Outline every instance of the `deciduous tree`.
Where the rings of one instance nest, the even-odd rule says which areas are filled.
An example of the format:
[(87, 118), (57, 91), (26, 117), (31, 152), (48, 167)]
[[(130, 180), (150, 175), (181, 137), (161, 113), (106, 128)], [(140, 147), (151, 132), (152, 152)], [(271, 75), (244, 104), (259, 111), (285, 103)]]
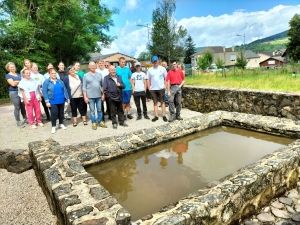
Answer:
[(152, 55), (157, 55), (161, 60), (165, 60), (170, 64), (172, 60), (179, 60), (180, 57), (184, 57), (184, 43), (185, 37), (187, 33), (186, 29), (182, 26), (178, 26), (176, 21), (173, 16), (174, 12), (175, 12), (176, 6), (175, 0), (157, 0), (157, 8), (153, 11), (152, 16), (153, 26), (151, 36), (152, 43), (148, 46)]
[(287, 44), (287, 53), (291, 60), (295, 61), (299, 61), (300, 59), (300, 14), (295, 14), (289, 23), (290, 27), (290, 28), (287, 33), (287, 34), (289, 37), (289, 41)]
[(247, 66), (248, 61), (245, 55), (245, 52), (241, 51), (240, 53), (239, 51), (239, 54), (236, 60), (236, 62), (235, 66), (240, 69), (242, 69), (242, 75), (243, 77), (243, 72), (245, 68), (246, 64)]
[(213, 61), (213, 54), (210, 50), (206, 51), (203, 55), (199, 56), (198, 61), (197, 59), (197, 64), (200, 69), (204, 70), (208, 67), (211, 66), (211, 65)]

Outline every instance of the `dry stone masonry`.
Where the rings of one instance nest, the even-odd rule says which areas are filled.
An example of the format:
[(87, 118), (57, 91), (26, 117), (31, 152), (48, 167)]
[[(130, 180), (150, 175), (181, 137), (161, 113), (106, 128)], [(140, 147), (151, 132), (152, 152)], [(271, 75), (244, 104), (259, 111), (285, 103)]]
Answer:
[(198, 87), (190, 86), (185, 86), (183, 90), (185, 98), (184, 105), (186, 108), (204, 113), (213, 112), (211, 111), (221, 110), (259, 115), (281, 117), (296, 120), (300, 119), (300, 93), (287, 92), (263, 91), (247, 89), (242, 89), (228, 88), (197, 86)]
[[(242, 168), (238, 171), (210, 184), (207, 188), (198, 190), (181, 199), (176, 202), (164, 207), (156, 213), (146, 216), (135, 222), (131, 222), (130, 214), (83, 168), (97, 164), (141, 150), (180, 137), (207, 129), (214, 126), (227, 125), (296, 139), (300, 137), (300, 127), (291, 119), (222, 111), (216, 111), (210, 113), (156, 127), (118, 136), (67, 146), (62, 146), (53, 140), (49, 140), (29, 143), (29, 149), (37, 177), (46, 194), (51, 209), (58, 217), (60, 224), (84, 225), (91, 224), (135, 224), (160, 225), (164, 224), (181, 225), (204, 224), (242, 224), (243, 219), (247, 219), (269, 203), (274, 198), (284, 194), (288, 190), (296, 187), (299, 174), (298, 168), (299, 164), (300, 140), (296, 140), (288, 146), (266, 156), (257, 162)], [(274, 213), (281, 214), (275, 209), (271, 209)], [(251, 219), (247, 222), (256, 222)]]

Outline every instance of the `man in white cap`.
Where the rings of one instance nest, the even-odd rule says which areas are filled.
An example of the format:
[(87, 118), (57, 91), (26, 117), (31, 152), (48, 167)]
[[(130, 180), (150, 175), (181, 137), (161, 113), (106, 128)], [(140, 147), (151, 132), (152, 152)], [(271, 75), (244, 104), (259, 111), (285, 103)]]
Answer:
[(140, 62), (136, 62), (135, 65), (136, 72), (133, 73), (131, 77), (132, 95), (133, 93), (135, 103), (137, 110), (137, 120), (140, 120), (142, 117), (142, 113), (140, 105), (140, 101), (142, 101), (143, 110), (143, 114), (145, 119), (150, 119), (148, 115), (147, 114), (146, 95), (147, 83), (147, 77), (145, 73), (141, 71), (141, 67)]

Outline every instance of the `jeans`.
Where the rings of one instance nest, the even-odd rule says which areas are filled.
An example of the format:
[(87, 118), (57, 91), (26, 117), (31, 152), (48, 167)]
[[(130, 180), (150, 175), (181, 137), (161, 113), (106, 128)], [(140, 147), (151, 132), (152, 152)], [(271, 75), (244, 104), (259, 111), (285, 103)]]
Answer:
[(133, 94), (135, 103), (137, 110), (138, 117), (139, 116), (141, 116), (141, 112), (140, 101), (142, 101), (143, 111), (144, 116), (148, 115), (147, 114), (146, 97), (146, 93), (143, 91), (139, 92), (134, 92)]
[(96, 105), (97, 114), (98, 118), (98, 121), (96, 122), (100, 123), (102, 120), (101, 102), (101, 98), (89, 98), (90, 115), (92, 123), (96, 123), (95, 106)]
[(64, 116), (64, 103), (62, 104), (51, 104), (50, 113), (51, 111), (51, 121), (52, 127), (56, 127), (56, 121), (58, 117), (59, 121), (59, 124), (63, 124)]
[(23, 117), (23, 119), (25, 119), (27, 118), (24, 104), (21, 101), (20, 97), (18, 95), (18, 91), (9, 91), (9, 96), (12, 101), (12, 102), (14, 106), (14, 116), (17, 122), (20, 121), (20, 110), (21, 112), (21, 113)]
[(180, 116), (181, 106), (181, 92), (182, 92), (180, 87), (178, 86), (180, 85), (171, 85), (170, 89), (171, 95), (169, 98), (169, 108), (170, 116), (171, 118), (178, 117)]

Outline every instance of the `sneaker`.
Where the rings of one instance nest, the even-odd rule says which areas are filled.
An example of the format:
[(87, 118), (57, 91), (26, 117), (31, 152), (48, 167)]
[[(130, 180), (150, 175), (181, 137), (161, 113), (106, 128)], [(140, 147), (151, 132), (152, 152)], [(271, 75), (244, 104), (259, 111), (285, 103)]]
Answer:
[(156, 115), (152, 120), (152, 122), (154, 122), (158, 120), (158, 117)]
[(68, 129), (63, 125), (65, 124), (60, 124), (60, 127), (65, 130)]
[(56, 127), (52, 127), (51, 133), (53, 134), (56, 133)]
[(65, 119), (70, 120), (71, 118), (72, 117), (68, 114), (65, 114), (64, 117)]
[(183, 120), (183, 118), (179, 116), (176, 116), (176, 119), (179, 120)]
[(117, 124), (113, 124), (113, 129), (117, 129)]
[(137, 116), (136, 120), (138, 120), (142, 119), (142, 116), (138, 115), (140, 116)]
[(38, 126), (39, 126), (43, 127), (44, 125), (44, 124), (40, 122), (39, 124), (38, 122)]
[(174, 122), (175, 121), (175, 117), (169, 117), (171, 118), (167, 121), (170, 122)]
[(131, 119), (135, 118), (130, 114), (129, 115), (128, 113), (127, 118)]
[(168, 120), (166, 116), (163, 116), (163, 120), (164, 122), (168, 122)]
[(146, 119), (150, 119), (151, 118), (147, 115), (144, 115), (145, 120)]
[(105, 121), (101, 121), (98, 125), (98, 126), (103, 128), (107, 128), (107, 125), (103, 122)]
[(125, 123), (120, 123), (120, 126), (128, 127), (128, 125), (124, 122)]
[(27, 123), (25, 124), (29, 124), (29, 122), (27, 118), (24, 119), (24, 124)]
[(38, 127), (34, 124), (30, 125), (31, 128), (36, 129)]
[(92, 123), (92, 128), (93, 130), (97, 130), (97, 124), (96, 123)]
[(25, 126), (21, 121), (17, 121), (17, 126), (20, 128), (24, 128)]

